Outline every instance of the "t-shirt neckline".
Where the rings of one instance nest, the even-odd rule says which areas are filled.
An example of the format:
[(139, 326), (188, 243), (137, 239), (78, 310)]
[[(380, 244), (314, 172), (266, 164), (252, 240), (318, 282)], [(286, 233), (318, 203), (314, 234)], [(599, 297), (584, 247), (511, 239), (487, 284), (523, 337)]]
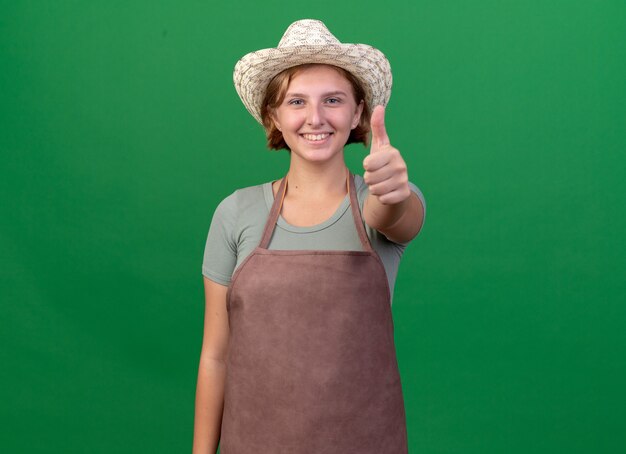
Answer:
[[(349, 194), (346, 194), (344, 198), (336, 210), (329, 218), (322, 222), (311, 226), (296, 226), (289, 224), (280, 214), (277, 221), (277, 226), (287, 231), (295, 233), (309, 233), (319, 231), (327, 228), (332, 225), (340, 219), (350, 206)], [(273, 182), (278, 180), (274, 180), (264, 184), (263, 189), (268, 212), (270, 211), (274, 201), (274, 197), (272, 187)]]

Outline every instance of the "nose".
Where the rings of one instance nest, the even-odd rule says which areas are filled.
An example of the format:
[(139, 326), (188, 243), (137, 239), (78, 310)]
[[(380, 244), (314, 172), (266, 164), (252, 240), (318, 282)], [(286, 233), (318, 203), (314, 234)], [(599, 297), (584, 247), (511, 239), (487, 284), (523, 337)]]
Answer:
[(313, 127), (320, 126), (324, 124), (323, 113), (322, 108), (320, 104), (311, 102), (308, 106), (307, 115), (307, 124)]

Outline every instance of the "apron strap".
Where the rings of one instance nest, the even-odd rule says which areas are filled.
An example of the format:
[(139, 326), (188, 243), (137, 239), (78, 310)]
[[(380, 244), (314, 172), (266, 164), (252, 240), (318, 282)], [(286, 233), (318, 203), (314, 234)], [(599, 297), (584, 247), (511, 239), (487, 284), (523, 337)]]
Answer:
[[(286, 190), (287, 175), (282, 180), (273, 203), (265, 225), (263, 235), (259, 247), (263, 249), (267, 249), (281, 209)], [(272, 190), (271, 184), (269, 189)]]
[(353, 217), (356, 227), (362, 246), (364, 250), (369, 252), (373, 252), (373, 249), (371, 245), (364, 226), (364, 222), (360, 211), (358, 199), (354, 181), (354, 176), (349, 171), (349, 183), (348, 192), (350, 196), (350, 201), (352, 212)]
[[(347, 168), (347, 190), (349, 195), (352, 214), (360, 241), (364, 250), (370, 252), (374, 251), (373, 250), (366, 232), (360, 211), (356, 191), (353, 174)], [(277, 222), (282, 206), (286, 192), (287, 187), (288, 173), (281, 181), (267, 220), (259, 247), (263, 249), (267, 249)]]

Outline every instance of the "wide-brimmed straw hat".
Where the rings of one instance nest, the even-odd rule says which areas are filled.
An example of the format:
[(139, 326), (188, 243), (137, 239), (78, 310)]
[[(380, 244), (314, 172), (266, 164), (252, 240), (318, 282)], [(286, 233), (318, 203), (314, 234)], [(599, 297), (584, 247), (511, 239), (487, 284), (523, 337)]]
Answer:
[(292, 23), (285, 32), (276, 48), (263, 49), (246, 54), (235, 65), (233, 77), (236, 90), (248, 111), (262, 125), (261, 109), (266, 89), (272, 78), (285, 69), (307, 63), (323, 63), (343, 68), (353, 74), (361, 83), (365, 91), (367, 102), (371, 109), (377, 105), (386, 106), (391, 94), (392, 76), (389, 62), (383, 53), (374, 47), (364, 44), (342, 43), (330, 32), (322, 21), (311, 19), (303, 19)]

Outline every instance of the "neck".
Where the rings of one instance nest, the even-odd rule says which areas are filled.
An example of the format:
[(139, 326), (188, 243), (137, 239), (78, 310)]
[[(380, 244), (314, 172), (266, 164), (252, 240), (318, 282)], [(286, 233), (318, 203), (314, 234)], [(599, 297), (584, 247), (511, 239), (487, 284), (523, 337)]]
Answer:
[(314, 163), (291, 159), (288, 175), (288, 193), (293, 197), (317, 198), (332, 195), (342, 195), (346, 194), (346, 187), (347, 169), (341, 153), (335, 162), (321, 163)]

